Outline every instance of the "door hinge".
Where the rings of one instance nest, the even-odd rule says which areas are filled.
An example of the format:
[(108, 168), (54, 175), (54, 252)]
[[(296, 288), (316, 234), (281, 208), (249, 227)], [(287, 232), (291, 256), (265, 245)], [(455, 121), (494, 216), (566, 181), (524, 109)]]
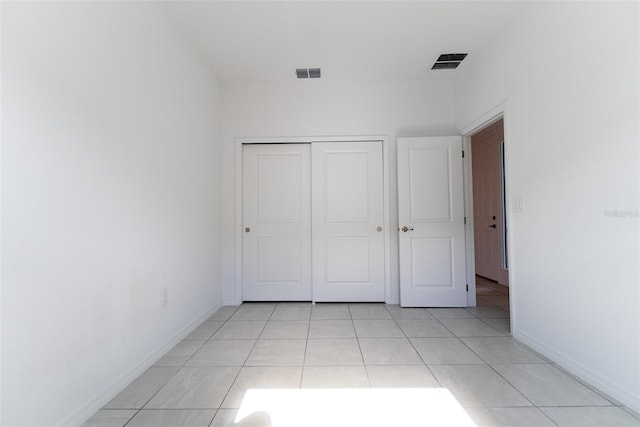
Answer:
[(466, 292), (469, 292), (469, 287), (467, 283), (466, 286)]
[(462, 158), (466, 157), (465, 156), (465, 153), (463, 149), (462, 151)]
[(465, 226), (467, 223), (467, 219), (468, 218), (464, 217), (464, 222)]

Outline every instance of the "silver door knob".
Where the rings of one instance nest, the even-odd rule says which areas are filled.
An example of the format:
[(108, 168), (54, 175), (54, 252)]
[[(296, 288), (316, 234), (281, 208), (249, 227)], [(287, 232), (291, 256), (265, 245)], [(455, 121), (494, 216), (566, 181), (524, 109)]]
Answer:
[(406, 227), (408, 226), (403, 226), (401, 230), (404, 232), (411, 231), (415, 230), (412, 228)]

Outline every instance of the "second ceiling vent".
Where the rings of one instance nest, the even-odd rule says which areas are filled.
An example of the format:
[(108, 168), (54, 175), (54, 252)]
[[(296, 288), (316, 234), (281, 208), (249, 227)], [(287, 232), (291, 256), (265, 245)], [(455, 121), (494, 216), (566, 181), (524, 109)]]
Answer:
[(458, 67), (460, 63), (464, 60), (468, 53), (449, 53), (447, 54), (441, 54), (436, 60), (431, 68), (432, 70), (443, 69), (454, 69)]
[(296, 71), (296, 75), (298, 79), (307, 78), (321, 78), (321, 69), (319, 68), (297, 68)]

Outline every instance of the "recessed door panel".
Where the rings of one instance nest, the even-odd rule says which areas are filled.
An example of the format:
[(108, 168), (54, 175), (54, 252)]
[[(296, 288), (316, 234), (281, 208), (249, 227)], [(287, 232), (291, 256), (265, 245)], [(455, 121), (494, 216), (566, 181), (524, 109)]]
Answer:
[(325, 222), (340, 222), (367, 221), (369, 213), (368, 192), (369, 194), (368, 166), (369, 154), (365, 152), (346, 153), (341, 152), (337, 153), (326, 153), (324, 165), (325, 199)]
[(303, 266), (300, 259), (301, 247), (301, 237), (288, 238), (284, 237), (257, 238), (257, 257), (258, 267), (257, 282), (260, 284), (267, 284), (275, 282), (300, 282), (303, 276)]
[(370, 282), (370, 261), (369, 238), (365, 237), (334, 237), (336, 238), (326, 238), (325, 243), (326, 256), (325, 254), (325, 275), (327, 283), (362, 283), (366, 284)]
[(451, 190), (449, 186), (450, 178), (450, 153), (447, 147), (414, 147), (409, 149), (410, 197), (410, 219), (412, 223), (418, 222), (441, 221), (451, 221)]
[[(258, 222), (301, 222), (302, 183), (306, 180), (302, 179), (303, 153), (262, 153), (257, 155), (257, 169)], [(308, 169), (304, 171), (305, 175), (309, 173)]]
[(436, 137), (432, 138), (398, 138), (398, 179), (400, 274), (401, 305), (411, 307), (463, 307), (467, 305), (465, 276), (463, 183), (462, 174), (462, 146), (460, 137)]
[(424, 287), (453, 287), (451, 271), (453, 267), (452, 260), (452, 239), (448, 238), (412, 238), (411, 241), (412, 268), (411, 287), (415, 288)]

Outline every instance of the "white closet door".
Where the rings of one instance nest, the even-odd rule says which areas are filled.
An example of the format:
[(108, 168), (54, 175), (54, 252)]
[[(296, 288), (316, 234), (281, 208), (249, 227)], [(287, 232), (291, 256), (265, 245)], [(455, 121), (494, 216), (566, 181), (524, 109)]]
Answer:
[(382, 145), (381, 141), (367, 142), (312, 143), (312, 223), (313, 245), (313, 301), (384, 301), (384, 235), (382, 231), (383, 221), (383, 176)]
[(465, 252), (462, 152), (461, 137), (412, 138), (398, 138), (398, 183), (400, 274), (401, 305), (407, 307), (466, 307), (467, 301), (465, 275)]
[(311, 300), (311, 275), (310, 148), (308, 144), (289, 144), (273, 145), (258, 144), (243, 146), (243, 267), (242, 288), (244, 301)]

